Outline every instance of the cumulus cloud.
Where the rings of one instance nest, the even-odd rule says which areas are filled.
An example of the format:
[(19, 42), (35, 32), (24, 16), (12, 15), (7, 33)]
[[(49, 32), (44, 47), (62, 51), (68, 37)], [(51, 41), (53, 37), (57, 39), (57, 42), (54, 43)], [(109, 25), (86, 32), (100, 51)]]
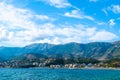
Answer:
[(70, 7), (72, 5), (66, 0), (36, 0), (38, 1), (42, 1), (48, 3), (48, 4), (57, 8), (61, 8)]
[(120, 5), (110, 5), (112, 6), (108, 7), (108, 10), (110, 10), (116, 14), (120, 13)]
[[(58, 27), (55, 26), (57, 25), (49, 24), (51, 23), (47, 24), (44, 24), (44, 26), (42, 26), (46, 28), (43, 28), (36, 29), (37, 33), (36, 34), (32, 34), (31, 37), (30, 34), (25, 36), (30, 36), (31, 38), (28, 39), (30, 40), (34, 39), (34, 42), (38, 42), (42, 43), (46, 42), (47, 43), (58, 44), (63, 43), (61, 44), (72, 42), (76, 42), (80, 43), (92, 41), (106, 41), (111, 40), (116, 38), (118, 37), (114, 34), (110, 32), (103, 30), (96, 30), (98, 29), (94, 27), (88, 28), (86, 28), (85, 25), (74, 25), (76, 26), (65, 28), (67, 27), (62, 28)], [(48, 25), (49, 25), (52, 27), (48, 27)], [(82, 28), (80, 27), (82, 26)], [(29, 31), (28, 33), (30, 33)]]
[(115, 19), (110, 19), (109, 22), (109, 26), (111, 26), (111, 27), (115, 25), (116, 23), (115, 24)]
[(114, 34), (110, 32), (104, 31), (105, 30), (97, 32), (96, 32), (94, 36), (90, 37), (89, 39), (93, 41), (106, 41), (111, 40), (119, 37)]
[[(12, 40), (15, 41), (13, 40), (18, 41), (15, 39), (18, 39), (22, 41), (20, 38), (21, 37), (22, 39), (22, 37), (17, 35), (21, 32), (22, 33), (22, 32), (25, 33), (25, 34), (20, 34), (23, 35), (27, 34), (27, 32), (32, 30), (36, 29), (36, 25), (38, 25), (35, 21), (43, 22), (46, 21), (50, 20), (51, 22), (51, 18), (45, 15), (36, 14), (29, 10), (25, 9), (17, 8), (12, 5), (8, 4), (7, 5), (4, 1), (2, 2), (1, 0), (0, 5), (0, 33), (1, 31), (0, 36), (0, 41), (2, 42), (11, 40), (12, 42)], [(1, 40), (5, 39), (4, 40), (4, 41)]]
[(12, 38), (13, 36), (13, 32), (8, 32), (4, 27), (0, 27), (0, 41), (5, 40), (5, 41)]
[(31, 29), (33, 25), (34, 26), (35, 25), (32, 20), (34, 20), (32, 19), (41, 21), (46, 20), (50, 20), (50, 18), (48, 16), (44, 15), (38, 15), (37, 13), (37, 15), (32, 12), (29, 10), (24, 9), (16, 8), (14, 6), (6, 4), (2, 2), (0, 4), (0, 22), (6, 25), (9, 25), (9, 27), (15, 27), (16, 25), (16, 29), (19, 25), (19, 27), (28, 28), (30, 28), (25, 26), (31, 26)]
[(94, 20), (94, 18), (90, 16), (85, 15), (85, 14), (78, 10), (74, 10), (71, 12), (66, 12), (64, 15), (67, 17), (71, 17), (75, 18), (84, 19)]
[[(17, 8), (12, 5), (1, 2), (0, 3), (0, 37), (0, 41), (1, 45), (14, 46), (22, 46), (33, 43), (47, 43), (56, 44), (72, 42), (81, 42), (81, 43), (85, 42), (101, 40), (109, 40), (113, 39), (117, 37), (116, 35), (110, 32), (106, 31), (97, 30), (97, 28), (93, 27), (89, 27), (86, 25), (81, 24), (77, 25), (70, 26), (68, 25), (64, 25), (64, 26), (56, 24), (51, 23), (51, 18), (48, 16), (44, 15), (36, 14), (33, 12), (29, 10), (25, 9)], [(94, 19), (90, 17), (82, 14), (82, 16), (79, 13), (78, 15), (80, 19), (83, 15), (84, 16), (83, 18), (91, 19), (91, 20)], [(75, 12), (73, 11), (71, 15), (73, 14), (77, 14), (76, 10)], [(42, 21), (43, 22), (39, 24), (38, 21)], [(101, 35), (105, 36), (101, 38)], [(102, 35), (103, 34), (104, 32), (104, 35)], [(110, 38), (105, 38), (108, 37)], [(100, 32), (101, 34), (100, 36)]]

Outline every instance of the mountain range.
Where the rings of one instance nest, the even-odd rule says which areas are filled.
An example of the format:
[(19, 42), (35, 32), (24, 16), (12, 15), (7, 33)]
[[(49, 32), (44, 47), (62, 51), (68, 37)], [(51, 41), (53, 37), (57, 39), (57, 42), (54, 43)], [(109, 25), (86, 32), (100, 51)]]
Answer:
[(0, 60), (5, 59), (20, 58), (37, 58), (35, 57), (40, 58), (71, 58), (69, 59), (78, 58), (94, 58), (100, 60), (104, 60), (114, 58), (120, 58), (120, 41), (115, 41), (117, 42), (93, 42), (84, 44), (78, 43), (73, 43), (61, 44), (57, 45), (45, 43), (41, 44), (43, 43), (37, 43), (25, 46), (26, 47), (0, 47)]

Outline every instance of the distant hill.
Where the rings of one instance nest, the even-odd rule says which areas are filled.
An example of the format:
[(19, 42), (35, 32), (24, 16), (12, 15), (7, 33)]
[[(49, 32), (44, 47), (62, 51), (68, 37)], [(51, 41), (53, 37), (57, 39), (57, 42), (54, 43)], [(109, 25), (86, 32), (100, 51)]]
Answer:
[[(120, 58), (120, 41), (118, 41), (110, 43), (106, 42), (95, 42), (84, 44), (76, 43), (72, 43), (56, 45), (44, 43), (44, 44), (39, 43), (28, 45), (24, 47), (0, 47), (0, 58), (9, 59), (17, 57), (26, 58), (29, 57), (34, 58), (38, 57), (39, 58), (43, 58), (47, 57), (52, 58), (93, 58), (102, 60), (106, 59), (117, 58), (115, 57)], [(28, 54), (30, 55), (27, 55)], [(25, 56), (26, 54), (26, 57)]]
[(4, 59), (8, 59), (12, 57), (15, 57), (17, 54), (18, 56), (18, 54), (21, 49), (20, 47), (0, 47), (0, 58)]

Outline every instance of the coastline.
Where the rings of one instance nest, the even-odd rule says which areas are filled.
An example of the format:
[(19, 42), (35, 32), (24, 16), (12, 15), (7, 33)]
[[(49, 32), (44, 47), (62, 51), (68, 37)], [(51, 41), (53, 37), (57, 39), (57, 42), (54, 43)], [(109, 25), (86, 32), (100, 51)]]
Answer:
[(100, 70), (120, 70), (120, 68), (80, 68), (83, 69), (92, 69), (95, 70), (93, 69)]
[(86, 69), (91, 70), (89, 69), (94, 70), (120, 70), (120, 68), (32, 68), (35, 69), (64, 69), (77, 70), (83, 70), (85, 69), (88, 70)]
[(120, 70), (120, 68), (55, 68), (43, 67), (32, 67), (30, 68), (0, 68), (1, 69), (49, 69), (56, 70), (60, 69), (73, 70)]

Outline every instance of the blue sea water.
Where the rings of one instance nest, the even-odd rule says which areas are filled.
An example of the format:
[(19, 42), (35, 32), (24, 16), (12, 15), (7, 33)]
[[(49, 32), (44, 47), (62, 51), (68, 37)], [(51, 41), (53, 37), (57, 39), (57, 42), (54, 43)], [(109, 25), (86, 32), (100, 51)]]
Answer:
[(72, 69), (0, 69), (0, 80), (120, 80), (120, 70), (113, 70), (111, 69), (112, 70), (108, 69), (110, 70), (106, 69), (80, 69), (76, 70)]

